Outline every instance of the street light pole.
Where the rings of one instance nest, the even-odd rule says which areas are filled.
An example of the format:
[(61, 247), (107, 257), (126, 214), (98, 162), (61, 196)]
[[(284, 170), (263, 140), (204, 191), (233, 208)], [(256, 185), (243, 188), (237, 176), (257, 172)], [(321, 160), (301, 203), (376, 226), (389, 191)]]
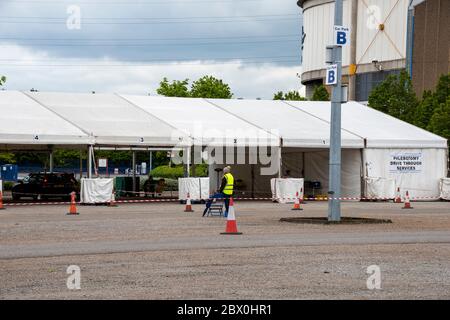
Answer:
[[(329, 172), (329, 186), (328, 217), (328, 221), (332, 221), (339, 222), (341, 218), (341, 208), (340, 204), (341, 190), (341, 116), (342, 86), (341, 78), (342, 70), (342, 46), (334, 46), (333, 50), (334, 62), (337, 66), (337, 70), (336, 74), (337, 78), (337, 83), (332, 88), (331, 111), (330, 147)], [(334, 26), (342, 26), (343, 22), (343, 0), (335, 0), (335, 7)]]

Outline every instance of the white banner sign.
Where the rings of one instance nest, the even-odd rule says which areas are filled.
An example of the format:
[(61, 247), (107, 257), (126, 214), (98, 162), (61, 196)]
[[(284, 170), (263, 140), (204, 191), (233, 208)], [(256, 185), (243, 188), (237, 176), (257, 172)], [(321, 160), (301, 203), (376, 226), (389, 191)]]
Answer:
[(417, 173), (422, 171), (422, 164), (423, 166), (422, 157), (422, 153), (391, 153), (390, 158), (389, 169), (390, 173)]

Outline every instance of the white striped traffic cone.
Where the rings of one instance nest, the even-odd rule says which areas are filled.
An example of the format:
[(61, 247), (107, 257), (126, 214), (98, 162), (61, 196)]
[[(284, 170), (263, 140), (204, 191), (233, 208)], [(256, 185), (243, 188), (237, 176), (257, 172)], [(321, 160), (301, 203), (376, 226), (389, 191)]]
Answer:
[(194, 210), (192, 208), (191, 202), (190, 195), (191, 194), (187, 193), (187, 197), (186, 204), (184, 212), (194, 212)]
[(234, 203), (232, 198), (230, 198), (227, 220), (226, 228), (225, 232), (224, 232), (220, 234), (227, 235), (241, 235), (242, 233), (237, 231), (237, 225), (235, 215), (234, 207)]
[(404, 207), (401, 208), (404, 209), (413, 209), (413, 208), (410, 203), (410, 200), (408, 191), (406, 191), (404, 206)]
[(395, 203), (400, 203), (402, 202), (400, 192), (400, 188), (398, 187), (397, 189), (396, 196), (394, 200)]
[(298, 193), (297, 191), (296, 196), (296, 197), (294, 201), (294, 205), (292, 209), (290, 210), (303, 210), (300, 205), (299, 191)]

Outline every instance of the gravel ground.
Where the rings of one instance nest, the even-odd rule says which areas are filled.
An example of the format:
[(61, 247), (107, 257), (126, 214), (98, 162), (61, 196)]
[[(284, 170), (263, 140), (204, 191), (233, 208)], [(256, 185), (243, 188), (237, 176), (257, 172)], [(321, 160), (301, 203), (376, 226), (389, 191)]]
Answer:
[[(195, 213), (183, 213), (184, 206), (174, 203), (123, 205), (117, 208), (98, 206), (78, 206), (79, 216), (66, 216), (67, 207), (61, 206), (8, 207), (0, 213), (0, 299), (285, 299), (450, 299), (450, 202), (413, 203), (414, 210), (402, 210), (400, 204), (347, 202), (342, 204), (343, 216), (385, 218), (393, 220), (393, 224), (367, 225), (305, 225), (278, 222), (281, 217), (304, 216), (326, 216), (327, 206), (326, 202), (309, 202), (301, 212), (291, 211), (291, 205), (283, 205), (266, 202), (237, 202), (235, 207), (241, 236), (223, 236), (218, 234), (225, 229), (225, 219), (218, 217), (201, 218), (202, 205), (194, 205)], [(366, 268), (374, 264), (381, 267), (382, 290), (368, 290)], [(81, 290), (68, 290), (66, 286), (68, 265), (78, 265), (81, 269)]]

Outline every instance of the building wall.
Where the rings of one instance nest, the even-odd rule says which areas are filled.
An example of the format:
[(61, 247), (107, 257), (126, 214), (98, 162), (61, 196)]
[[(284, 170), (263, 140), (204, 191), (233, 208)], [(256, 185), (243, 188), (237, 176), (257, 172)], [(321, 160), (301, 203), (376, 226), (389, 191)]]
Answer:
[(424, 90), (431, 90), (435, 88), (440, 75), (450, 72), (450, 0), (426, 0), (414, 8), (414, 39), (412, 69), (412, 77), (413, 85), (417, 95), (421, 97)]
[[(370, 91), (389, 74), (396, 73), (405, 66), (406, 56), (407, 22), (409, 0), (343, 0), (343, 24), (356, 31), (355, 41), (343, 48), (343, 82), (348, 84), (349, 64), (354, 62), (357, 66), (355, 85), (353, 85), (354, 99), (358, 101), (367, 101)], [(302, 68), (302, 82), (306, 87), (306, 97), (311, 97), (314, 86), (323, 81), (325, 74), (325, 47), (332, 43), (332, 28), (334, 20), (334, 0), (307, 0), (300, 3), (303, 7), (303, 16), (305, 37)], [(352, 21), (352, 9), (357, 18)], [(379, 61), (380, 65), (375, 65), (373, 61)], [(350, 56), (353, 48), (354, 50), (353, 58)]]

